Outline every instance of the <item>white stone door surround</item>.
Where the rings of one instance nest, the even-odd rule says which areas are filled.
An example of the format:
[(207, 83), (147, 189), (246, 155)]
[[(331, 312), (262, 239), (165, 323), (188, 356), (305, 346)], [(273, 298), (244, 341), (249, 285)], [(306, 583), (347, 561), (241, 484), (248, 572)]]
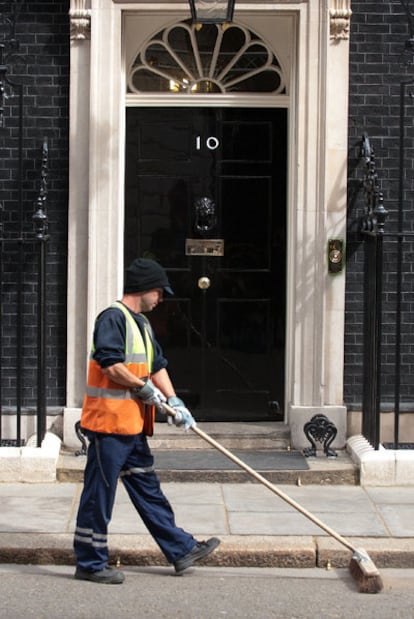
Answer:
[[(313, 0), (273, 2), (243, 2), (237, 0), (234, 18), (257, 32), (264, 28), (263, 36), (272, 38), (272, 23), (277, 32), (277, 19), (286, 18), (292, 30), (281, 51), (290, 80), (286, 101), (251, 101), (243, 104), (252, 106), (285, 105), (289, 108), (287, 321), (286, 328), (286, 419), (291, 428), (293, 446), (298, 449), (309, 445), (303, 431), (304, 424), (316, 413), (324, 414), (337, 425), (338, 434), (333, 447), (343, 447), (346, 437), (346, 410), (343, 404), (343, 348), (345, 272), (334, 275), (327, 273), (327, 240), (334, 238), (345, 239), (346, 219), (348, 71), (350, 0)], [(71, 0), (70, 190), (69, 203), (67, 401), (65, 419), (68, 435), (79, 416), (84, 390), (87, 360), (94, 320), (97, 313), (121, 294), (123, 274), (124, 122), (126, 105), (134, 104), (126, 94), (125, 77), (125, 14), (129, 14), (143, 23), (153, 16), (156, 22), (189, 18), (188, 3), (122, 2), (111, 0)], [(233, 93), (216, 105), (240, 105), (239, 95)], [(144, 104), (157, 105), (157, 98), (149, 96)]]

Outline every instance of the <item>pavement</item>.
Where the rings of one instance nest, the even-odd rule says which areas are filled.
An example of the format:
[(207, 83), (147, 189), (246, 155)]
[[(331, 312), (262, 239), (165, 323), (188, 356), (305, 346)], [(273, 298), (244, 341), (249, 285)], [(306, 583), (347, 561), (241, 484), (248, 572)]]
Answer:
[[(175, 512), (177, 524), (202, 539), (217, 535), (222, 541), (221, 547), (202, 563), (209, 566), (256, 567), (319, 567), (327, 569), (347, 566), (351, 552), (261, 483), (180, 482), (166, 481), (161, 485)], [(357, 485), (302, 485), (286, 484), (277, 487), (323, 522), (346, 538), (353, 547), (364, 548), (378, 567), (414, 568), (414, 491), (412, 487), (364, 487)], [(54, 482), (50, 483), (0, 483), (0, 563), (73, 564), (72, 539), (78, 503), (82, 487), (82, 482)], [(109, 532), (110, 562), (121, 565), (166, 565), (165, 560), (130, 503), (123, 486), (120, 482)]]

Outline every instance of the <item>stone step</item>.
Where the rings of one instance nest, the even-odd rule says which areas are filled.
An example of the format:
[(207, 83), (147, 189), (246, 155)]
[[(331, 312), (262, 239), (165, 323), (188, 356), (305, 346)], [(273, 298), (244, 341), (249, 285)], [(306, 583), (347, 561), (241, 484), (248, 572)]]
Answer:
[[(209, 422), (198, 423), (200, 429), (228, 449), (286, 450), (290, 449), (290, 431), (288, 425), (281, 422), (253, 422), (237, 423), (223, 422), (219, 423)], [(180, 428), (176, 428), (165, 423), (156, 424), (153, 438), (148, 438), (152, 450), (161, 449), (185, 450), (200, 449), (211, 449), (210, 445), (196, 434), (190, 431), (186, 432)]]
[[(287, 462), (283, 468), (272, 469), (267, 466), (265, 470), (254, 469), (273, 484), (312, 485), (359, 485), (359, 471), (345, 452), (338, 451), (338, 457), (334, 459), (328, 458), (322, 455), (306, 459), (307, 467), (302, 469), (291, 468)], [(163, 468), (156, 465), (157, 474), (162, 482), (169, 482), (184, 483), (188, 482), (199, 483), (243, 483), (255, 481), (248, 473), (241, 469), (225, 465), (221, 468), (180, 468), (179, 461), (179, 452), (168, 452), (172, 457), (177, 454), (177, 463), (176, 468)], [(57, 480), (61, 482), (80, 483), (83, 479), (83, 473), (86, 461), (86, 457), (62, 451), (57, 468)], [(246, 449), (246, 455), (240, 459), (246, 462), (251, 453)], [(153, 451), (156, 459), (157, 452)], [(240, 450), (236, 453), (240, 457)], [(290, 453), (295, 456), (295, 452)]]
[[(281, 422), (269, 422), (223, 423), (204, 422), (197, 425), (200, 429), (228, 449), (259, 449), (286, 450), (290, 449), (290, 431), (288, 425)], [(149, 437), (148, 441), (152, 450), (161, 449), (185, 450), (192, 449), (211, 449), (210, 445), (195, 433), (171, 426), (167, 423), (156, 423), (153, 437)], [(82, 445), (79, 441), (79, 450)]]
[[(341, 484), (354, 485), (359, 483), (359, 471), (345, 451), (338, 450), (336, 458), (328, 458), (321, 452), (316, 457), (304, 458), (301, 452), (290, 449), (290, 433), (287, 425), (279, 422), (243, 423), (204, 423), (199, 424), (200, 428), (211, 437), (273, 483), (282, 484)], [(248, 473), (193, 432), (187, 432), (161, 423), (157, 424), (155, 434), (149, 440), (155, 459), (157, 472), (161, 481), (184, 482), (245, 483), (253, 479)], [(57, 471), (58, 480), (64, 482), (82, 482), (86, 456), (76, 456), (74, 451), (62, 449)]]

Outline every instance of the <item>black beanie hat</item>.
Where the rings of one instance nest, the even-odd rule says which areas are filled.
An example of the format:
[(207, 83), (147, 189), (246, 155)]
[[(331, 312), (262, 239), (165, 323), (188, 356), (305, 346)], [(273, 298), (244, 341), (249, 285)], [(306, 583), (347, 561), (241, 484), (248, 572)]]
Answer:
[(131, 293), (142, 292), (158, 288), (162, 288), (169, 294), (174, 294), (170, 286), (167, 275), (162, 266), (153, 260), (143, 258), (139, 258), (134, 260), (126, 270), (124, 288), (124, 293)]

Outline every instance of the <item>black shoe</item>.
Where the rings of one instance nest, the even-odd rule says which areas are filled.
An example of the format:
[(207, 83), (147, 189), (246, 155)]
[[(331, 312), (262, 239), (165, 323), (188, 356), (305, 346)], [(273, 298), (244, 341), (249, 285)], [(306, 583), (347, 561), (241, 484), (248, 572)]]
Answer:
[(88, 571), (81, 568), (77, 567), (74, 577), (75, 579), (91, 581), (96, 583), (103, 584), (119, 584), (123, 583), (125, 578), (123, 573), (119, 570), (108, 567), (98, 571)]
[(206, 541), (197, 542), (193, 549), (183, 557), (175, 562), (174, 566), (177, 574), (181, 573), (188, 568), (195, 562), (205, 557), (215, 550), (219, 545), (221, 543), (219, 539), (213, 537)]

